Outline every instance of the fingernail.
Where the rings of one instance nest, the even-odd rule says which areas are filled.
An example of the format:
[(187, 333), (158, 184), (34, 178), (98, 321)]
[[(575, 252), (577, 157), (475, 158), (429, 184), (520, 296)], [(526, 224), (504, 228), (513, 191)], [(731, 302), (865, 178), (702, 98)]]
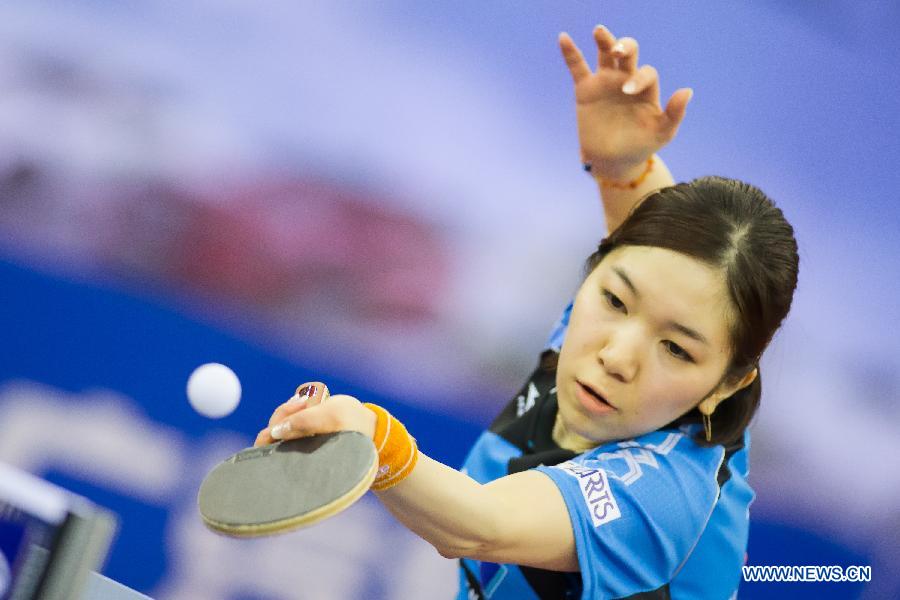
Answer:
[(617, 42), (612, 48), (612, 52), (615, 53), (624, 54), (625, 50), (623, 43), (619, 42)]
[(595, 31), (598, 30), (606, 30), (605, 26), (601, 25), (603, 24), (599, 24), (595, 26)]
[(634, 94), (637, 90), (637, 84), (634, 80), (629, 80), (621, 88), (623, 93), (628, 94)]
[(270, 433), (271, 437), (275, 439), (282, 439), (285, 433), (289, 432), (291, 428), (290, 421), (285, 421), (273, 427)]
[(291, 399), (292, 402), (308, 402), (315, 394), (317, 390), (316, 386), (311, 384), (312, 385), (307, 385), (297, 388), (295, 395)]

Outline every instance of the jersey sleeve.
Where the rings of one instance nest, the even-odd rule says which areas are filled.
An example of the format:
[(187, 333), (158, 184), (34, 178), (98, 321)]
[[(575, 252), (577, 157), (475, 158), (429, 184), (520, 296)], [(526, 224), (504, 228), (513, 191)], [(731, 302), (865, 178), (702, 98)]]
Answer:
[(604, 446), (553, 467), (542, 466), (537, 469), (549, 476), (559, 488), (567, 507), (573, 529), (584, 589), (584, 598), (618, 598), (659, 588), (671, 581), (698, 541), (714, 508), (719, 492), (716, 475), (724, 455), (724, 448), (700, 448), (682, 433), (654, 432), (640, 438), (643, 443), (633, 441)]

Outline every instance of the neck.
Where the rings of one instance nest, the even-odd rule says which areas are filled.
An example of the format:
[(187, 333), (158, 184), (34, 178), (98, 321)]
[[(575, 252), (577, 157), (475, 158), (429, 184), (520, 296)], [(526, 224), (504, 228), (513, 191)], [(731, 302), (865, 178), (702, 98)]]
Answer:
[(557, 413), (556, 418), (552, 432), (552, 438), (554, 442), (562, 448), (578, 453), (583, 453), (598, 446), (599, 444), (567, 429), (561, 415)]

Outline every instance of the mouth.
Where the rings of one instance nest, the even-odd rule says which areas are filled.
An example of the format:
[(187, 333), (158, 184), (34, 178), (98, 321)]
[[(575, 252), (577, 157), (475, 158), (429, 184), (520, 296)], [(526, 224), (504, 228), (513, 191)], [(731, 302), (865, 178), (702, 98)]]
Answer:
[(606, 412), (612, 410), (617, 410), (603, 396), (592, 388), (576, 380), (579, 389), (582, 402), (588, 408), (594, 411)]

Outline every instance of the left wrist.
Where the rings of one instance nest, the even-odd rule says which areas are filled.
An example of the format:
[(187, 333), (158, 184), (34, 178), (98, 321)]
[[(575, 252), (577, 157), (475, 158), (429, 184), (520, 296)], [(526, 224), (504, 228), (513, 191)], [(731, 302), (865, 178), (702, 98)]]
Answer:
[(636, 165), (631, 165), (627, 168), (621, 170), (605, 169), (601, 172), (594, 168), (592, 164), (586, 162), (583, 166), (584, 170), (588, 172), (599, 186), (605, 188), (627, 190), (633, 190), (639, 187), (650, 175), (654, 168), (656, 161), (654, 156), (651, 156), (640, 163)]
[(636, 162), (633, 160), (613, 161), (603, 160), (593, 160), (589, 157), (585, 158), (582, 163), (583, 169), (591, 175), (598, 183), (602, 180), (608, 181), (629, 182), (639, 177), (646, 170), (648, 159), (655, 159), (655, 153)]

